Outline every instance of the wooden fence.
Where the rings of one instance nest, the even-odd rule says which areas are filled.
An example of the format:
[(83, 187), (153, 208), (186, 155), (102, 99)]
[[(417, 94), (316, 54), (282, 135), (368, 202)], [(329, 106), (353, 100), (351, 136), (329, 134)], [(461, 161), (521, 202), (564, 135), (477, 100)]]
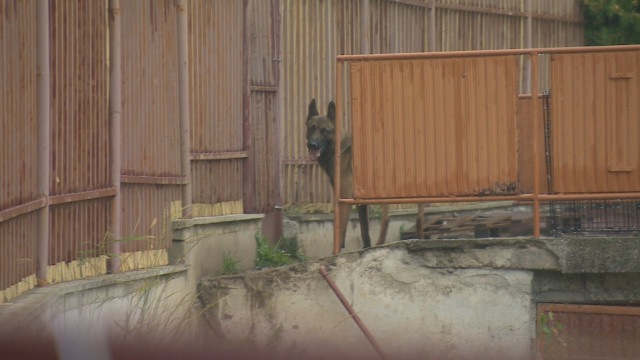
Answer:
[[(236, 213), (267, 213), (264, 230), (270, 237), (278, 237), (281, 215), (276, 206), (290, 203), (331, 203), (330, 185), (318, 166), (308, 160), (304, 137), (304, 113), (311, 97), (325, 105), (335, 94), (335, 56), (341, 54), (526, 47), (527, 34), (531, 34), (533, 46), (562, 46), (582, 44), (583, 25), (577, 0), (535, 2), (531, 12), (524, 8), (527, 1), (366, 0), (244, 0), (72, 1), (0, 0), (0, 219), (0, 303), (37, 284), (64, 281), (112, 271), (125, 270), (167, 263), (166, 250), (170, 245), (169, 220), (185, 212), (197, 216)], [(526, 31), (529, 18), (532, 31)]]

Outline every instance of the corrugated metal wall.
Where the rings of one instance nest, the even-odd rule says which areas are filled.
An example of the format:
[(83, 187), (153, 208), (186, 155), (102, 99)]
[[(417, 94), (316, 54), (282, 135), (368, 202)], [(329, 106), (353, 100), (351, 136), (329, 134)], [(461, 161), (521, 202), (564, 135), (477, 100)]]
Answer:
[(640, 97), (640, 51), (607, 53), (561, 54), (552, 55), (552, 122), (554, 190), (558, 192), (577, 193), (601, 191), (606, 192), (636, 191), (640, 186), (640, 106), (637, 101)]
[(89, 0), (75, 2), (54, 2), (50, 4), (51, 98), (51, 167), (50, 190), (53, 205), (50, 209), (50, 244), (49, 265), (78, 258), (89, 250), (96, 250), (104, 239), (109, 219), (109, 200), (100, 197), (79, 201), (67, 195), (110, 188), (108, 153), (109, 143), (107, 64), (107, 36), (106, 8), (103, 4)]
[(361, 135), (353, 138), (354, 190), (356, 199), (485, 194), (514, 192), (517, 180), (516, 141), (517, 62), (514, 56), (452, 59), (393, 60), (350, 62), (353, 132)]
[[(284, 203), (317, 202), (330, 202), (331, 189), (319, 167), (308, 159), (305, 138), (305, 119), (307, 107), (312, 97), (316, 97), (322, 109), (334, 95), (335, 57), (339, 50), (350, 53), (360, 46), (352, 43), (358, 36), (352, 32), (359, 32), (358, 21), (358, 1), (315, 1), (283, 0), (283, 43), (283, 72), (282, 76), (284, 97), (283, 118), (284, 132), (283, 153)], [(338, 38), (338, 34), (343, 32), (351, 35)], [(341, 22), (336, 19), (342, 14)], [(336, 29), (341, 25), (342, 32)]]
[[(36, 48), (27, 44), (35, 44), (36, 29), (35, 18), (35, 1), (14, 2), (0, 1), (0, 85), (0, 158), (0, 290), (8, 288), (21, 280), (35, 273), (36, 234), (36, 215), (21, 206), (37, 199), (37, 166), (30, 166), (37, 163), (36, 110)], [(22, 210), (17, 214), (8, 212), (16, 208)]]
[[(304, 118), (310, 99), (315, 97), (323, 110), (335, 94), (335, 55), (359, 53), (361, 46), (361, 1), (344, 0), (304, 1), (282, 0), (208, 1), (192, 0), (188, 3), (190, 103), (193, 193), (195, 215), (272, 211), (275, 204), (308, 202), (331, 203), (331, 187), (318, 166), (309, 162), (304, 139)], [(105, 252), (104, 241), (111, 219), (110, 197), (117, 191), (110, 183), (108, 109), (108, 33), (105, 1), (50, 2), (51, 78), (51, 198), (38, 197), (36, 168), (35, 69), (35, 1), (0, 1), (0, 122), (3, 130), (0, 136), (0, 249), (8, 249), (0, 260), (0, 289), (6, 288), (35, 272), (35, 211), (50, 204), (50, 265)], [(173, 0), (121, 2), (122, 42), (122, 223), (121, 236), (153, 235), (153, 239), (122, 242), (123, 252), (169, 247), (166, 220), (180, 207), (181, 187), (186, 181), (180, 171), (176, 5)], [(494, 1), (436, 1), (437, 45), (444, 49), (473, 46), (521, 46), (523, 15), (516, 10), (522, 1), (504, 2)], [(424, 51), (427, 47), (429, 1), (369, 0), (368, 5), (368, 50), (373, 53)], [(583, 31), (575, 1), (548, 2), (534, 18), (534, 46), (575, 45)], [(482, 43), (481, 38), (503, 39), (494, 43)], [(551, 39), (549, 45), (536, 39)]]
[[(284, 100), (282, 119), (284, 127), (283, 172), (283, 201), (288, 204), (331, 203), (331, 188), (326, 176), (315, 163), (309, 160), (305, 140), (305, 118), (310, 99), (316, 98), (321, 112), (325, 112), (326, 104), (335, 97), (335, 57), (339, 54), (356, 54), (360, 52), (361, 30), (361, 1), (328, 0), (324, 1), (302, 1), (284, 0), (283, 5), (283, 82)], [(525, 1), (519, 0), (502, 1), (492, 0), (436, 0), (435, 27), (436, 51), (525, 48), (526, 14)], [(422, 52), (428, 48), (429, 16), (430, 0), (405, 1), (371, 0), (369, 4), (369, 49), (371, 53)], [(579, 2), (570, 0), (533, 1), (532, 40), (533, 47), (577, 46), (583, 44), (583, 21)], [(541, 74), (549, 74), (549, 57), (540, 57)], [(539, 89), (549, 88), (548, 76), (540, 76)], [(519, 76), (521, 84), (524, 74), (521, 65)]]
[(169, 0), (148, 2), (144, 1), (121, 1), (122, 43), (122, 156), (121, 163), (122, 183), (122, 223), (121, 236), (125, 238), (152, 235), (150, 239), (121, 242), (122, 251), (127, 252), (151, 248), (165, 248), (170, 246), (170, 235), (168, 229), (169, 212), (171, 201), (180, 201), (180, 186), (184, 181), (181, 174), (180, 159), (180, 130), (178, 118), (178, 93), (176, 17), (175, 1)]
[(193, 192), (194, 216), (218, 215), (222, 212), (212, 212), (213, 207), (199, 205), (223, 203), (234, 201), (239, 202), (239, 208), (229, 209), (229, 212), (243, 212), (241, 204), (243, 196), (242, 187), (237, 185), (243, 183), (243, 163), (248, 154), (243, 147), (243, 106), (244, 70), (243, 66), (244, 48), (243, 44), (244, 8), (242, 1), (213, 1), (193, 0), (188, 3), (190, 84), (191, 85), (190, 102), (191, 132)]
[(273, 211), (275, 206), (280, 204), (280, 182), (281, 172), (280, 163), (282, 143), (281, 139), (282, 127), (279, 118), (280, 100), (279, 96), (280, 76), (280, 43), (279, 39), (280, 25), (280, 5), (278, 0), (267, 0), (265, 1), (250, 1), (248, 5), (247, 14), (249, 21), (247, 25), (247, 59), (248, 93), (247, 100), (250, 129), (251, 151), (249, 155), (252, 159), (248, 170), (253, 178), (245, 186), (245, 201), (246, 211), (268, 213)]
[(537, 311), (537, 351), (539, 358), (563, 360), (567, 359), (635, 359), (640, 358), (640, 307), (634, 306), (579, 305), (567, 304), (538, 304)]

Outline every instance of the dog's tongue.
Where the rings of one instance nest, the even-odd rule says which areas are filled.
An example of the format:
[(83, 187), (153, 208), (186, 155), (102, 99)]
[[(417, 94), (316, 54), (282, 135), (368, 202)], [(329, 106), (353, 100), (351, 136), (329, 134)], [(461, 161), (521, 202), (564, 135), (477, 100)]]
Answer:
[(316, 150), (309, 150), (309, 152), (311, 160), (315, 161), (320, 157), (322, 150), (323, 149), (320, 149)]

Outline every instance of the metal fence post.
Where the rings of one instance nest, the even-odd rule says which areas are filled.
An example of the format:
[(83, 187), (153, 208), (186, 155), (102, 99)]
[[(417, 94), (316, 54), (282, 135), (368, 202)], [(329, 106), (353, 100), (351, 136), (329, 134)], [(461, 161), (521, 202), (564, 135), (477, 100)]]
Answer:
[(361, 0), (360, 29), (360, 50), (361, 54), (369, 54), (369, 44), (370, 40), (369, 31), (369, 0)]
[(436, 7), (435, 0), (431, 0), (430, 7), (428, 11), (428, 51), (433, 52), (437, 51), (436, 40)]
[(538, 51), (531, 51), (529, 54), (531, 65), (531, 92), (533, 104), (532, 109), (533, 135), (534, 182), (533, 201), (533, 222), (534, 238), (540, 238), (540, 187), (539, 176), (540, 172), (539, 159), (539, 146), (541, 125), (538, 119), (538, 106), (537, 102), (538, 96)]
[(112, 202), (110, 232), (108, 251), (110, 255), (108, 266), (109, 273), (117, 273), (121, 265), (120, 252), (120, 241), (115, 241), (121, 238), (121, 196), (120, 192), (121, 158), (121, 43), (121, 29), (120, 0), (109, 0), (109, 55), (110, 59), (109, 68), (109, 104), (110, 132), (110, 157), (111, 185), (117, 190)]
[(36, 17), (36, 30), (37, 34), (36, 45), (36, 65), (37, 77), (36, 81), (37, 93), (37, 125), (38, 131), (37, 136), (38, 148), (37, 152), (38, 184), (38, 194), (45, 198), (45, 206), (38, 211), (36, 275), (38, 285), (47, 285), (47, 275), (49, 251), (49, 207), (48, 203), (50, 175), (50, 108), (51, 103), (50, 88), (51, 77), (49, 59), (50, 55), (49, 20), (49, 0), (39, 0), (37, 4)]
[(185, 0), (176, 0), (177, 12), (177, 31), (178, 53), (178, 70), (179, 92), (180, 143), (181, 153), (181, 172), (186, 181), (182, 188), (182, 214), (184, 218), (189, 218), (193, 217), (192, 204), (191, 160), (190, 129), (189, 98), (188, 61), (188, 35), (187, 6)]

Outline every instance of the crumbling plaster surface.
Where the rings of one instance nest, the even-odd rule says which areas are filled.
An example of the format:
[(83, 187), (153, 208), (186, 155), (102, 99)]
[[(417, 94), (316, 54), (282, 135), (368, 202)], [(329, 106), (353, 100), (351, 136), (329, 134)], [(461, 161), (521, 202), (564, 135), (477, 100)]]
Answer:
[(382, 347), (392, 358), (477, 359), (532, 359), (535, 340), (536, 302), (541, 301), (576, 301), (599, 300), (607, 302), (639, 301), (640, 286), (633, 283), (638, 281), (636, 254), (640, 246), (635, 238), (608, 239), (604, 238), (544, 239), (514, 238), (508, 239), (399, 241), (385, 246), (347, 253), (298, 265), (226, 277), (204, 277), (198, 283), (201, 304), (205, 307), (204, 317), (213, 333), (231, 343), (248, 341), (269, 348), (277, 348), (289, 355), (368, 358), (376, 355), (318, 272), (320, 265), (324, 266)]
[(528, 358), (531, 351), (531, 287), (533, 272), (521, 266), (542, 269), (558, 269), (558, 259), (538, 241), (506, 240), (498, 242), (494, 240), (464, 241), (443, 240), (439, 241), (403, 241), (365, 251), (343, 254), (313, 262), (237, 276), (200, 279), (199, 288), (203, 305), (209, 307), (204, 316), (216, 334), (232, 341), (242, 341), (249, 339), (265, 346), (277, 346), (284, 351), (298, 351), (305, 355), (328, 352), (334, 355), (363, 357), (375, 355), (363, 336), (349, 317), (318, 272), (320, 265), (325, 265), (345, 296), (384, 349), (397, 358), (422, 358), (426, 355), (436, 358), (477, 358), (478, 354), (495, 358)]

